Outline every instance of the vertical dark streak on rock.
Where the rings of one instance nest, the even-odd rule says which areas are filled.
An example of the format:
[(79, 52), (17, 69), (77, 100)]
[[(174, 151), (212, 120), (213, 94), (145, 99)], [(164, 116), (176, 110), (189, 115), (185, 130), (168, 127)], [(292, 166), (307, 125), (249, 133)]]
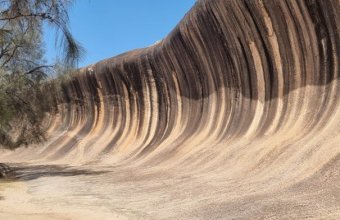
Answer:
[[(281, 1), (265, 0), (199, 0), (192, 9), (166, 38), (152, 46), (128, 52), (82, 69), (62, 85), (60, 97), (54, 98), (58, 102), (60, 122), (52, 131), (59, 135), (40, 154), (45, 157), (55, 159), (86, 155), (86, 161), (115, 158), (115, 164), (155, 166), (163, 164), (193, 170), (209, 169), (218, 163), (241, 169), (240, 173), (253, 173), (257, 175), (274, 172), (281, 173), (285, 165), (297, 163), (300, 154), (307, 160), (327, 162), (325, 158), (315, 153), (330, 148), (329, 152), (334, 152), (334, 143), (328, 140), (328, 129), (338, 130), (339, 103), (337, 99), (340, 93), (339, 81), (340, 27), (339, 3), (335, 0), (285, 0)], [(315, 139), (319, 148), (311, 145)], [(250, 160), (252, 164), (247, 167), (243, 165)]]

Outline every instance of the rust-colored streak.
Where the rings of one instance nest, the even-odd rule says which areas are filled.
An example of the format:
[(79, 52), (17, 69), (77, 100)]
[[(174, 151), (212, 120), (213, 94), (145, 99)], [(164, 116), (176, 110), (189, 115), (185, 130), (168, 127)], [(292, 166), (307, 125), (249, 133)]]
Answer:
[[(5, 153), (0, 157), (10, 161), (22, 160), (42, 163), (95, 164), (113, 166), (117, 176), (112, 174), (112, 184), (117, 184), (131, 196), (125, 205), (155, 218), (184, 219), (194, 217), (231, 219), (272, 218), (281, 217), (299, 219), (303, 218), (340, 219), (339, 185), (340, 125), (340, 86), (339, 82), (340, 28), (340, 6), (338, 0), (289, 0), (285, 1), (261, 0), (257, 1), (229, 0), (199, 0), (167, 38), (150, 47), (129, 52), (84, 68), (63, 86), (63, 97), (58, 97), (60, 114), (51, 120), (50, 138), (45, 147), (21, 149), (13, 153)], [(139, 202), (146, 195), (121, 183), (130, 181), (135, 182), (149, 180), (143, 189), (152, 194), (143, 211)], [(152, 181), (159, 182), (164, 177), (165, 185), (153, 185)], [(157, 197), (159, 191), (170, 197)], [(179, 190), (183, 195), (175, 194)], [(164, 201), (164, 210), (160, 205)]]

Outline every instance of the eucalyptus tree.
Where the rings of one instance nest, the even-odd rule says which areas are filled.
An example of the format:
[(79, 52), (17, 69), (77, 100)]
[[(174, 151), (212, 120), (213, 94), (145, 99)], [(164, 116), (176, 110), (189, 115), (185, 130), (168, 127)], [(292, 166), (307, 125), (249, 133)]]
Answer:
[(0, 147), (14, 148), (36, 142), (44, 141), (44, 133), (42, 126), (45, 113), (52, 110), (50, 99), (44, 92), (44, 87), (49, 86), (46, 82), (46, 76), (55, 69), (55, 65), (46, 63), (44, 59), (43, 30), (43, 25), (46, 24), (55, 28), (57, 35), (55, 44), (57, 48), (62, 48), (62, 65), (68, 67), (74, 67), (82, 54), (83, 50), (73, 37), (69, 29), (68, 7), (72, 4), (72, 0), (0, 0)]

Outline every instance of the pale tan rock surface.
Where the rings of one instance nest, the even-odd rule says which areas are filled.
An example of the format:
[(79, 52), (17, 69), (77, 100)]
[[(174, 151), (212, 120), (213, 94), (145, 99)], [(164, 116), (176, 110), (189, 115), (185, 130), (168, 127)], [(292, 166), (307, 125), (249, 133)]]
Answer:
[(57, 97), (60, 111), (57, 116), (49, 118), (49, 141), (42, 146), (33, 146), (11, 152), (1, 151), (0, 161), (9, 163), (16, 171), (20, 181), (0, 183), (0, 219), (340, 219), (340, 86), (339, 82), (340, 26), (340, 6), (337, 0), (238, 1), (228, 0), (199, 0), (193, 8), (166, 38), (150, 47), (133, 51), (98, 63), (84, 69), (65, 85), (63, 94)]

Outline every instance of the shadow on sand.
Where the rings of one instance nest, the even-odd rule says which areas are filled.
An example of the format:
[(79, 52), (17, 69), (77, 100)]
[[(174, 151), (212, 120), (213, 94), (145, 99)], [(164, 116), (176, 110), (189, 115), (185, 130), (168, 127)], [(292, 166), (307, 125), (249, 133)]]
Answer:
[(10, 180), (17, 181), (28, 181), (37, 179), (43, 177), (51, 177), (62, 176), (66, 177), (70, 176), (91, 175), (100, 175), (106, 173), (108, 173), (108, 171), (96, 171), (88, 169), (78, 167), (74, 167), (65, 165), (37, 165), (17, 164), (8, 164), (11, 168), (11, 173), (9, 177)]

